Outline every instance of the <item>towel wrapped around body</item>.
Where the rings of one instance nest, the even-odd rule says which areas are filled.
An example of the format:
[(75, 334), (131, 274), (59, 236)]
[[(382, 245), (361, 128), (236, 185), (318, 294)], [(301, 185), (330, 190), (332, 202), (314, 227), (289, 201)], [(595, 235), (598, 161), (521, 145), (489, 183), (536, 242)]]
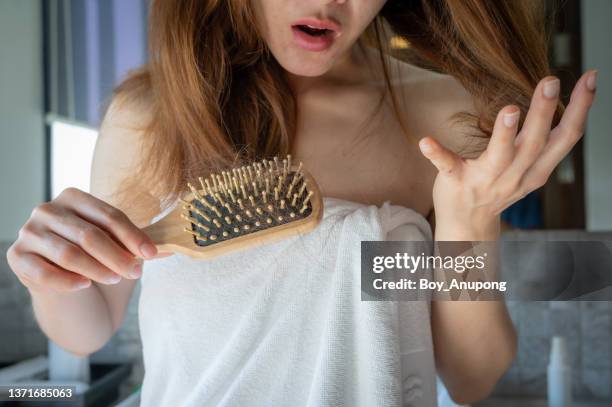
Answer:
[(384, 203), (381, 207), (324, 197), (324, 213), (321, 225), (308, 234), (221, 256), (212, 260), (196, 260), (180, 254), (145, 262), (139, 301), (139, 323), (143, 347), (145, 374), (141, 395), (141, 406), (404, 406), (436, 406), (436, 381), (430, 323), (430, 301), (361, 301), (360, 242), (364, 240), (403, 240), (432, 241), (431, 229), (424, 217), (411, 209)]

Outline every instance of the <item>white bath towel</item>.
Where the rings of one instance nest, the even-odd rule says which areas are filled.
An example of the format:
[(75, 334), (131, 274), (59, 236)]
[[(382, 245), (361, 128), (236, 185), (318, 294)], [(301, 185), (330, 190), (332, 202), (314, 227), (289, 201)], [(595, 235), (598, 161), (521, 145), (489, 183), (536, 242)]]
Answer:
[(180, 254), (144, 263), (139, 315), (145, 367), (141, 401), (146, 406), (436, 406), (435, 373), (430, 326), (430, 305), (427, 301), (403, 302), (361, 301), (360, 244), (361, 240), (431, 240), (431, 229), (423, 216), (412, 210), (386, 203), (380, 208), (332, 198), (324, 198), (324, 220), (310, 233), (205, 261), (192, 259)]

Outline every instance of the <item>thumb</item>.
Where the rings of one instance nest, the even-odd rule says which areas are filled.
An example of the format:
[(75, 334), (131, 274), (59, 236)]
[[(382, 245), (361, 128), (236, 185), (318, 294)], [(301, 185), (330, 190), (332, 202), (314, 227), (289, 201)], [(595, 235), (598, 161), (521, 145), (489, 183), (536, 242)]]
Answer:
[(434, 139), (428, 136), (419, 141), (419, 147), (422, 153), (438, 170), (438, 171), (447, 175), (451, 175), (457, 173), (461, 169), (462, 159), (454, 153), (443, 146)]

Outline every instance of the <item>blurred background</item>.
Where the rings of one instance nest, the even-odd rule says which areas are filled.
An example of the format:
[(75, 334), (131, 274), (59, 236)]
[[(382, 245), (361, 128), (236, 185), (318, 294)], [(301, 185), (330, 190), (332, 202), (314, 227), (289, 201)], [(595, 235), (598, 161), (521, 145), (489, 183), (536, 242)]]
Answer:
[[(137, 392), (143, 376), (137, 320), (138, 290), (133, 297), (128, 314), (121, 329), (105, 347), (88, 358), (75, 358), (48, 342), (34, 320), (28, 294), (7, 267), (5, 253), (34, 206), (55, 196), (68, 185), (88, 190), (90, 163), (100, 121), (112, 90), (130, 69), (140, 66), (147, 61), (146, 38), (147, 0), (0, 0), (0, 230), (0, 384), (35, 378), (75, 381), (84, 392), (83, 405), (109, 405), (128, 397)], [(547, 2), (554, 31), (551, 40), (551, 61), (557, 74), (562, 80), (565, 102), (579, 74), (590, 67), (599, 70), (597, 99), (589, 118), (586, 134), (549, 180), (548, 184), (503, 213), (507, 228), (503, 239), (612, 240), (612, 25), (612, 0), (551, 0)], [(510, 302), (509, 307), (519, 333), (519, 354), (513, 366), (500, 382), (490, 400), (479, 404), (483, 406), (545, 405), (547, 388), (546, 375), (552, 336), (560, 336), (566, 339), (572, 373), (572, 395), (584, 406), (612, 406), (612, 302), (587, 300), (567, 302)], [(391, 44), (400, 53), (408, 45), (396, 37)]]

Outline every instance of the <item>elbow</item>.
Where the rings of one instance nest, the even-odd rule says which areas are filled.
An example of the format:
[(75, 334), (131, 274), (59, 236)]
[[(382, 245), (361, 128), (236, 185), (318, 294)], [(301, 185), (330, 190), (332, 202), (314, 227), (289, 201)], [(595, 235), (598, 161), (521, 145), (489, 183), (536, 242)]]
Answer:
[(80, 338), (81, 340), (77, 342), (64, 343), (57, 341), (52, 341), (65, 351), (77, 357), (88, 357), (92, 354), (103, 348), (109, 340), (83, 340), (84, 338)]
[(492, 392), (492, 388), (486, 388), (481, 385), (479, 389), (474, 387), (467, 389), (463, 389), (458, 392), (449, 392), (450, 397), (453, 401), (455, 403), (459, 405), (470, 405), (477, 402), (481, 401), (487, 398)]
[(110, 329), (106, 330), (93, 332), (83, 331), (79, 334), (66, 335), (66, 334), (59, 335), (56, 333), (49, 333), (45, 332), (45, 335), (59, 347), (65, 351), (77, 357), (87, 357), (103, 348), (109, 341), (115, 332), (116, 331)]
[(463, 381), (461, 386), (457, 386), (452, 389), (448, 389), (449, 396), (457, 405), (470, 405), (484, 400), (490, 396), (494, 389), (499, 377), (497, 377), (493, 380), (484, 377), (480, 380), (467, 380)]
[(89, 357), (93, 353), (100, 349), (99, 348), (87, 347), (81, 344), (75, 345), (77, 344), (64, 344), (53, 341), (54, 345), (55, 344), (64, 351), (75, 357), (84, 358)]
[(93, 341), (87, 344), (83, 344), (87, 346), (80, 346), (73, 349), (72, 353), (77, 356), (84, 357), (88, 357), (92, 354), (102, 349), (108, 342), (108, 340), (101, 340), (99, 341)]
[(112, 338), (117, 332), (121, 326), (124, 317), (114, 318), (111, 316), (110, 322), (106, 330), (97, 332), (91, 335), (83, 335), (75, 342), (70, 343), (70, 346), (66, 348), (67, 351), (78, 357), (87, 357), (103, 348)]
[(490, 396), (498, 380), (492, 381), (487, 378), (479, 381), (475, 380), (470, 381), (466, 380), (460, 388), (448, 389), (449, 396), (457, 405), (470, 405), (484, 400)]
[(496, 347), (495, 357), (491, 357), (489, 361), (482, 361), (483, 365), (481, 369), (474, 369), (472, 375), (462, 375), (464, 380), (460, 380), (452, 386), (448, 388), (449, 395), (454, 402), (460, 405), (469, 405), (483, 400), (490, 396), (499, 380), (512, 364), (517, 354), (517, 341), (516, 334), (513, 329), (512, 334), (506, 344), (502, 347)]
[(86, 358), (90, 356), (90, 355), (95, 352), (89, 352), (85, 351), (85, 352), (78, 350), (80, 351), (67, 351), (74, 356), (81, 358)]

